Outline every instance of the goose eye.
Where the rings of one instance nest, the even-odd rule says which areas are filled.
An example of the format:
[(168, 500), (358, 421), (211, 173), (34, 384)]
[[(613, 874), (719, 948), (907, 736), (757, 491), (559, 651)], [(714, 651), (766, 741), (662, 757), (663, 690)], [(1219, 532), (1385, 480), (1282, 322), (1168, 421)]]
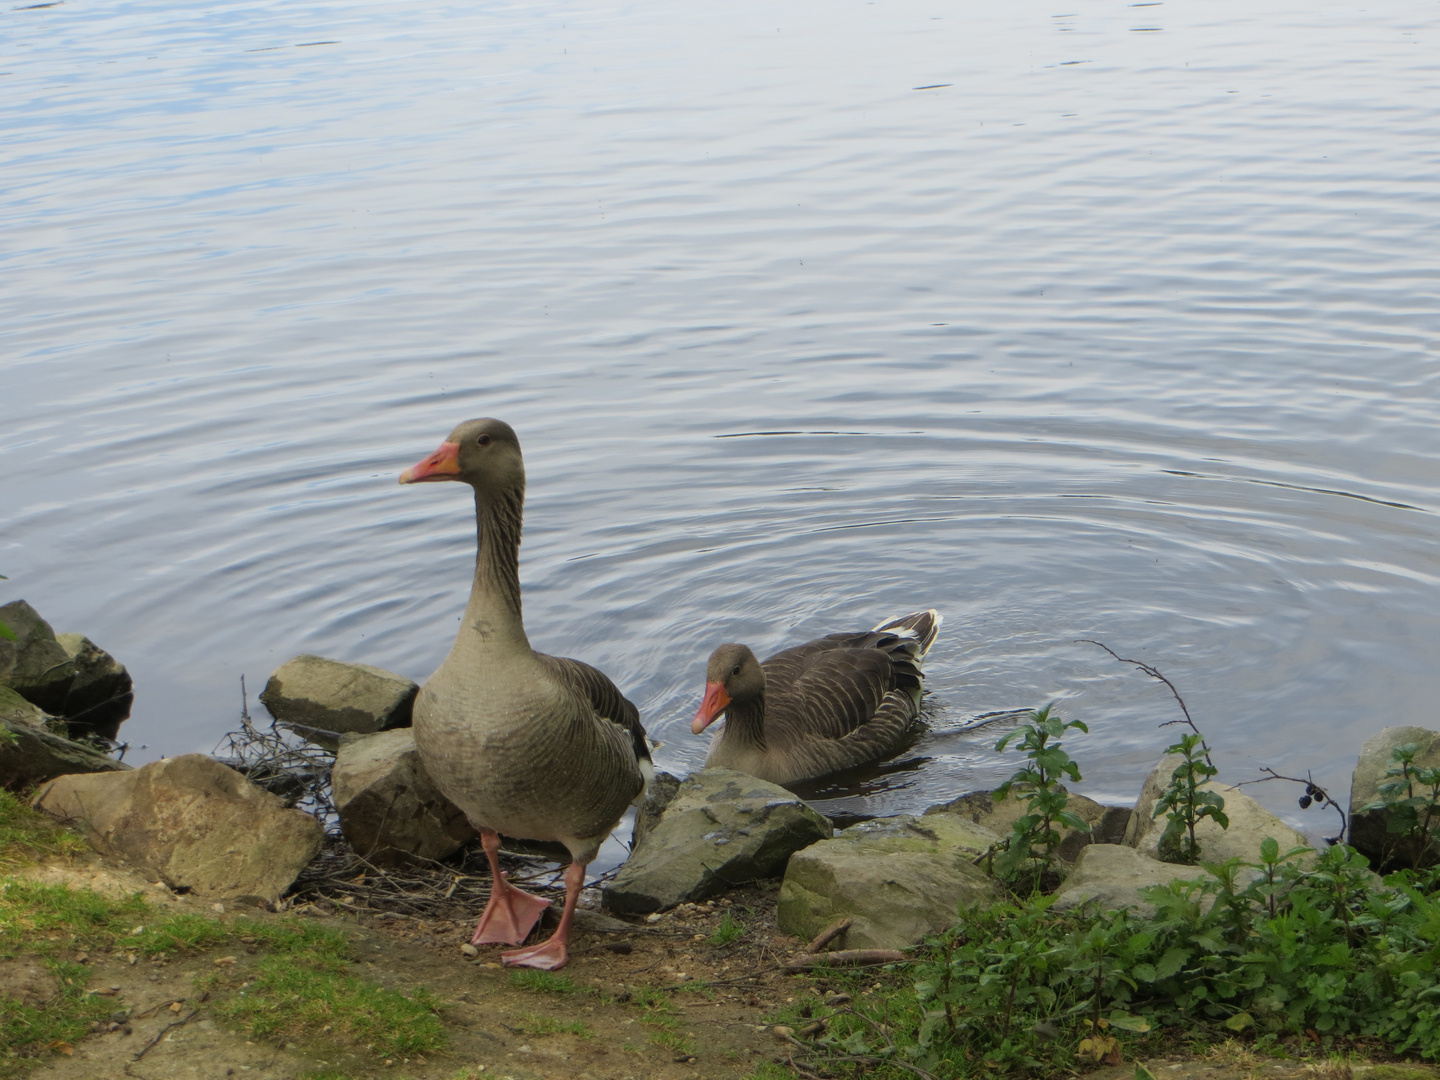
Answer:
[(733, 676), (738, 676), (741, 672), (741, 665), (736, 665), (732, 670), (730, 674)]
[(487, 446), (491, 443), (491, 436), (482, 432), (475, 440), (476, 444), (482, 447)]

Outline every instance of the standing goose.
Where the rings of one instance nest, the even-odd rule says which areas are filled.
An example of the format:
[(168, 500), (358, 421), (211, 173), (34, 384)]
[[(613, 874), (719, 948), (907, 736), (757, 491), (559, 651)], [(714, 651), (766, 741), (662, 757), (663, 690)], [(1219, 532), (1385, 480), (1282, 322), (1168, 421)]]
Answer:
[(522, 944), (549, 902), (509, 885), (498, 865), (499, 835), (564, 843), (573, 859), (565, 874), (566, 896), (560, 923), (552, 937), (538, 945), (501, 954), (505, 964), (557, 970), (567, 962), (567, 941), (586, 868), (629, 804), (642, 795), (652, 770), (647, 741), (636, 709), (603, 673), (581, 662), (534, 652), (523, 627), (518, 567), (525, 483), (523, 460), (515, 431), (497, 419), (476, 419), (459, 425), (433, 454), (400, 475), (401, 484), (453, 480), (471, 484), (475, 494), (478, 546), (473, 588), (451, 651), (415, 699), (413, 724), (417, 749), (428, 774), (480, 833), (492, 873), (492, 892), (471, 942)]
[(744, 644), (724, 644), (715, 649), (708, 662), (704, 698), (691, 726), (697, 735), (724, 713), (727, 721), (708, 751), (706, 766), (732, 768), (780, 785), (791, 785), (881, 759), (895, 752), (918, 715), (923, 683), (922, 661), (937, 636), (943, 617), (929, 609), (884, 622), (870, 632), (833, 634), (780, 652), (761, 663)]

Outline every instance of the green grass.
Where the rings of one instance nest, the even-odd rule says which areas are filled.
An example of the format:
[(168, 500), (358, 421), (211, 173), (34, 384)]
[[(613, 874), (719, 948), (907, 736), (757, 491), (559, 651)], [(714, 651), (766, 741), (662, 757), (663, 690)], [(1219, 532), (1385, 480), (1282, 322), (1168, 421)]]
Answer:
[(0, 789), (0, 869), (8, 869), (34, 862), (40, 858), (72, 857), (88, 850), (84, 840), (73, 831), (59, 827), (48, 818), (27, 806), (8, 790)]
[(361, 1044), (384, 1054), (413, 1054), (441, 1049), (447, 1042), (437, 1011), (441, 1002), (423, 988), (410, 997), (335, 969), (336, 957), (300, 952), (265, 956), (249, 975), (249, 984), (213, 1006), (216, 1015), (239, 1025), (252, 1035), (263, 1038), (320, 1034)]
[(0, 996), (0, 1078), (19, 1076), (42, 1055), (64, 1048), (87, 1035), (90, 1024), (113, 1011), (114, 1005), (105, 999), (85, 994), (88, 971), (84, 965), (48, 959), (43, 962), (55, 980), (57, 990), (41, 1009), (6, 996)]
[(713, 945), (721, 945), (728, 944), (744, 936), (749, 931), (746, 926), (734, 919), (730, 911), (726, 910), (723, 914), (721, 922), (713, 933), (708, 938), (709, 943)]
[(559, 1034), (569, 1034), (588, 1039), (594, 1037), (594, 1032), (583, 1021), (573, 1021), (565, 1022), (542, 1016), (525, 1016), (524, 1021), (524, 1030), (529, 1034), (541, 1036)]
[(529, 969), (523, 969), (512, 972), (509, 979), (511, 986), (532, 991), (555, 994), (576, 994), (586, 992), (585, 988), (578, 985), (568, 976), (548, 971)]
[(63, 885), (48, 885), (21, 878), (2, 878), (0, 882), (0, 951), (12, 956), (21, 948), (42, 955), (50, 955), (57, 949), (79, 946), (89, 947), (110, 943), (145, 917), (149, 908), (138, 894), (119, 901), (109, 899), (89, 889), (72, 889)]

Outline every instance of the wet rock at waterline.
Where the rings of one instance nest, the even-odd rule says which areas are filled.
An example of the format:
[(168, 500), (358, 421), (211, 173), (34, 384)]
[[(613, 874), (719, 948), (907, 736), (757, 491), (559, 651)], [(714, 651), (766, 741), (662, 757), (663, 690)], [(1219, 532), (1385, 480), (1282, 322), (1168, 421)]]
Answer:
[(853, 921), (843, 940), (843, 948), (902, 949), (955, 923), (959, 905), (1000, 900), (1004, 890), (973, 863), (975, 857), (1002, 839), (997, 832), (968, 820), (963, 814), (938, 813), (921, 817), (905, 815), (862, 822), (791, 856), (780, 891), (777, 918), (779, 929), (807, 940), (838, 918), (849, 916)]
[(259, 698), (275, 719), (308, 740), (333, 750), (338, 748), (338, 735), (349, 732), (367, 734), (399, 727), (410, 727), (413, 704), (419, 685), (401, 676), (369, 665), (350, 663), (309, 655), (299, 655), (286, 662), (271, 675)]
[(378, 865), (393, 865), (411, 857), (441, 860), (477, 836), (462, 812), (439, 792), (422, 766), (410, 727), (363, 736), (349, 735), (342, 737), (331, 775), (333, 799), (346, 840), (357, 853)]
[(129, 715), (133, 697), (131, 677), (122, 664), (81, 634), (55, 635), (51, 627), (27, 602), (19, 600), (0, 607), (0, 619), (16, 636), (15, 640), (0, 638), (0, 686), (7, 687), (52, 717), (65, 719), (70, 737), (92, 734), (114, 740), (122, 723)]
[(62, 776), (43, 787), (34, 800), (37, 808), (83, 832), (92, 845), (104, 855), (120, 859), (174, 888), (217, 899), (246, 895), (275, 901), (320, 849), (324, 829), (315, 817), (283, 806), (282, 801), (206, 755), (189, 754), (117, 773)]
[(7, 714), (0, 718), (0, 786), (14, 790), (24, 790), (63, 775), (128, 771), (132, 768), (90, 747), (61, 737), (46, 729), (44, 722), (48, 717), (42, 711), (37, 724), (30, 714), (20, 715), (27, 709), (39, 711), (33, 705), (0, 692), (0, 712)]
[(718, 894), (728, 887), (780, 874), (792, 853), (833, 834), (829, 821), (789, 791), (746, 774), (726, 769), (705, 769), (682, 781), (672, 799), (603, 894), (605, 908), (622, 913), (650, 913)]
[[(1260, 846), (1266, 837), (1275, 838), (1282, 854), (1296, 847), (1309, 847), (1310, 843), (1304, 835), (1282, 821), (1241, 790), (1211, 780), (1201, 785), (1202, 790), (1216, 792), (1224, 798), (1224, 811), (1230, 826), (1225, 830), (1208, 817), (1196, 824), (1195, 834), (1202, 861), (1222, 861), (1235, 856), (1252, 863), (1259, 861)], [(1184, 760), (1178, 755), (1166, 755), (1143, 784), (1124, 842), (1150, 858), (1159, 859), (1159, 842), (1167, 823), (1166, 816), (1155, 817), (1155, 808), (1175, 769)]]
[[(1396, 868), (1413, 866), (1417, 861), (1424, 866), (1440, 859), (1440, 841), (1436, 840), (1436, 830), (1432, 830), (1424, 852), (1417, 852), (1413, 841), (1400, 832), (1390, 832), (1391, 820), (1384, 809), (1365, 811), (1364, 807), (1379, 800), (1379, 786), (1386, 781), (1386, 774), (1393, 763), (1392, 750), (1406, 744), (1415, 745), (1416, 752), (1412, 768), (1428, 769), (1440, 767), (1440, 732), (1417, 727), (1399, 726), (1383, 729), (1370, 737), (1363, 745), (1353, 774), (1349, 803), (1349, 827), (1348, 842), (1364, 854), (1376, 868), (1393, 864)], [(1415, 783), (1415, 794), (1429, 794), (1426, 786)]]
[(637, 809), (631, 839), (631, 851), (635, 850), (648, 832), (658, 823), (666, 808), (674, 798), (681, 785), (681, 779), (663, 770), (657, 770), (647, 787), (645, 798)]
[(14, 640), (0, 638), (0, 682), (14, 690), (27, 700), (53, 715), (60, 715), (75, 674), (75, 665), (72, 658), (58, 642), (50, 625), (23, 599), (0, 606), (0, 620), (16, 635)]
[(134, 696), (132, 679), (127, 669), (111, 655), (88, 638), (78, 633), (57, 634), (56, 641), (69, 657), (75, 672), (61, 709), (72, 738), (89, 733), (108, 740), (116, 740), (121, 724), (129, 717)]

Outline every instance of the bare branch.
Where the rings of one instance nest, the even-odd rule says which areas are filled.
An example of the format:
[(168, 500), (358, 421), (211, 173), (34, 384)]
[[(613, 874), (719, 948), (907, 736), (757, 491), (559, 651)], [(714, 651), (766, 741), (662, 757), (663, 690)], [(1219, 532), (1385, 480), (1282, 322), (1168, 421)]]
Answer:
[(1173, 683), (1163, 674), (1152, 666), (1141, 661), (1119, 656), (1113, 649), (1101, 642), (1091, 639), (1077, 639), (1077, 643), (1088, 643), (1100, 647), (1118, 661), (1136, 666), (1146, 674), (1163, 683), (1169, 688), (1184, 715), (1184, 721), (1175, 720), (1162, 723), (1161, 727), (1182, 723), (1188, 725), (1201, 739), (1201, 745), (1204, 750), (1207, 764), (1214, 768), (1214, 764), (1210, 756), (1210, 749), (1199, 729), (1195, 724), (1181, 695)]

